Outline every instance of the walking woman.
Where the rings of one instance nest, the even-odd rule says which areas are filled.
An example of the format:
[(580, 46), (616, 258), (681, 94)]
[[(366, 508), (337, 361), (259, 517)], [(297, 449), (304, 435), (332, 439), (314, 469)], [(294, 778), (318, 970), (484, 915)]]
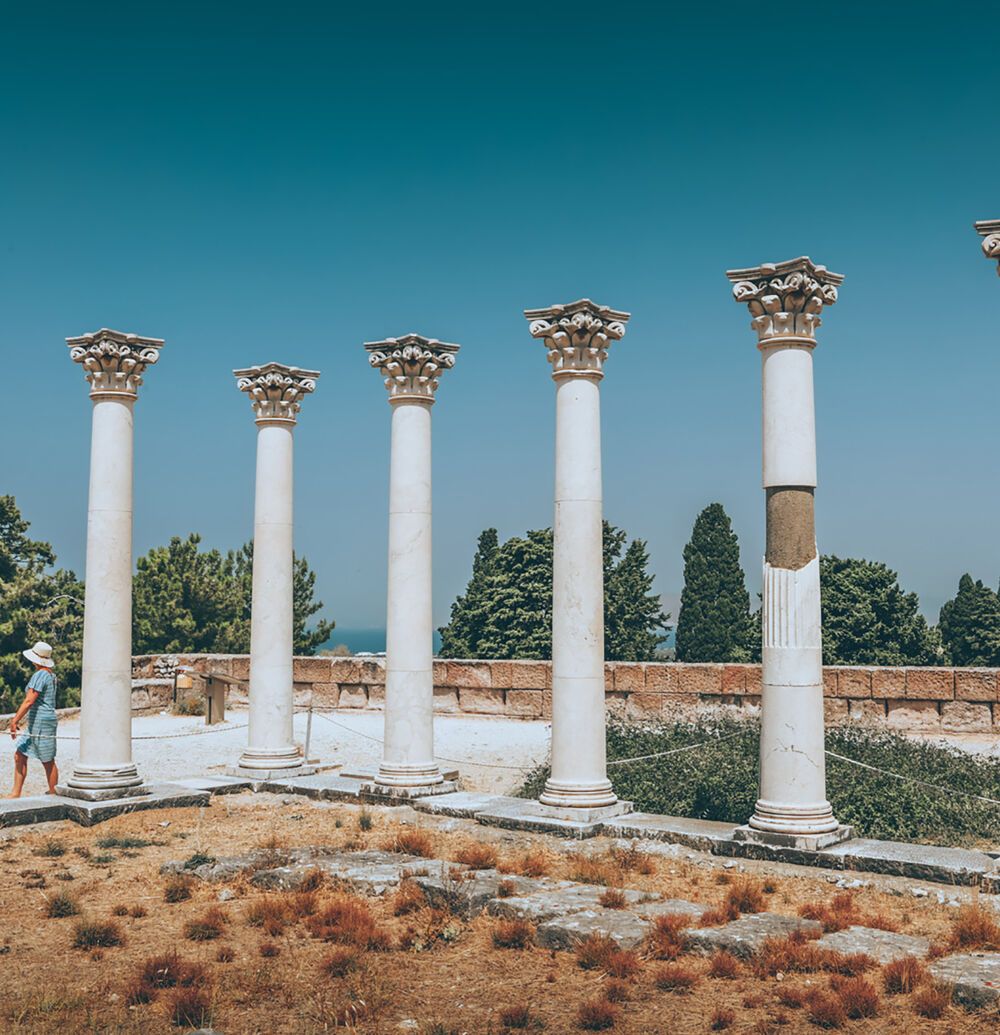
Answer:
[[(56, 682), (53, 670), (52, 647), (41, 641), (22, 652), (24, 657), (35, 666), (35, 671), (27, 685), (24, 699), (10, 723), (10, 735), (15, 740), (14, 773), (13, 791), (9, 798), (19, 798), (26, 778), (28, 758), (33, 757), (42, 763), (48, 783), (48, 794), (55, 794), (59, 775), (55, 760), (57, 720), (56, 711)], [(18, 725), (27, 714), (27, 732), (18, 737)]]

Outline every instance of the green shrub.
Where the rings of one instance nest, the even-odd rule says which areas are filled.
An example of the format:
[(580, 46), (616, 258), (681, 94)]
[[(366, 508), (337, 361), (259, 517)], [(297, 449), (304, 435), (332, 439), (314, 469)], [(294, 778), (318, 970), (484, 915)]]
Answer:
[[(705, 744), (696, 750), (640, 762), (611, 766), (608, 771), (617, 794), (641, 811), (743, 824), (752, 814), (758, 790), (759, 762), (759, 722), (725, 717), (708, 717), (694, 722), (632, 725), (610, 721), (607, 732), (608, 762), (667, 751), (693, 744)], [(897, 780), (833, 758), (827, 758), (827, 793), (839, 821), (854, 826), (858, 836), (956, 846), (965, 846), (1000, 839), (1000, 806), (930, 789), (909, 781)], [(1000, 800), (1000, 760), (908, 738), (900, 734), (863, 727), (841, 727), (826, 730), (826, 750), (882, 769), (958, 791)], [(529, 774), (519, 794), (537, 798), (549, 773), (544, 766)]]

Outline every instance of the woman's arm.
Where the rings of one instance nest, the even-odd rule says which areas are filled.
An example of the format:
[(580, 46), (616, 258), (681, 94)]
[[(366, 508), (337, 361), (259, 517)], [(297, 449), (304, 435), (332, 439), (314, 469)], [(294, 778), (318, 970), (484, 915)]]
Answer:
[(24, 700), (18, 709), (10, 723), (10, 734), (12, 738), (16, 736), (18, 726), (20, 721), (39, 697), (38, 691), (29, 688), (26, 692)]

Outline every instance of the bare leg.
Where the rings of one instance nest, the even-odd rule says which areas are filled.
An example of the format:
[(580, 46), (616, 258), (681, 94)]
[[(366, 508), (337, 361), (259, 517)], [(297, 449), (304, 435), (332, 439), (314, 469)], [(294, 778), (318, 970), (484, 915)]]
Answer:
[(56, 788), (59, 778), (59, 771), (55, 760), (42, 763), (48, 783), (48, 794), (56, 794)]
[(11, 794), (6, 797), (10, 798), (20, 798), (27, 772), (27, 756), (19, 752), (15, 752), (14, 757), (14, 776), (13, 789)]

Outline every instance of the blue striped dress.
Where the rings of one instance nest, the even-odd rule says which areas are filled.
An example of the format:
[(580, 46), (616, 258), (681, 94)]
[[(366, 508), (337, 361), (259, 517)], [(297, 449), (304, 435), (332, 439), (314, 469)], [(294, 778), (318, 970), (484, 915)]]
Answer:
[(15, 751), (43, 762), (53, 761), (56, 755), (56, 733), (57, 727), (56, 704), (56, 681), (52, 672), (45, 669), (36, 669), (27, 686), (27, 690), (34, 690), (39, 695), (27, 713), (27, 732), (18, 738), (15, 743)]

